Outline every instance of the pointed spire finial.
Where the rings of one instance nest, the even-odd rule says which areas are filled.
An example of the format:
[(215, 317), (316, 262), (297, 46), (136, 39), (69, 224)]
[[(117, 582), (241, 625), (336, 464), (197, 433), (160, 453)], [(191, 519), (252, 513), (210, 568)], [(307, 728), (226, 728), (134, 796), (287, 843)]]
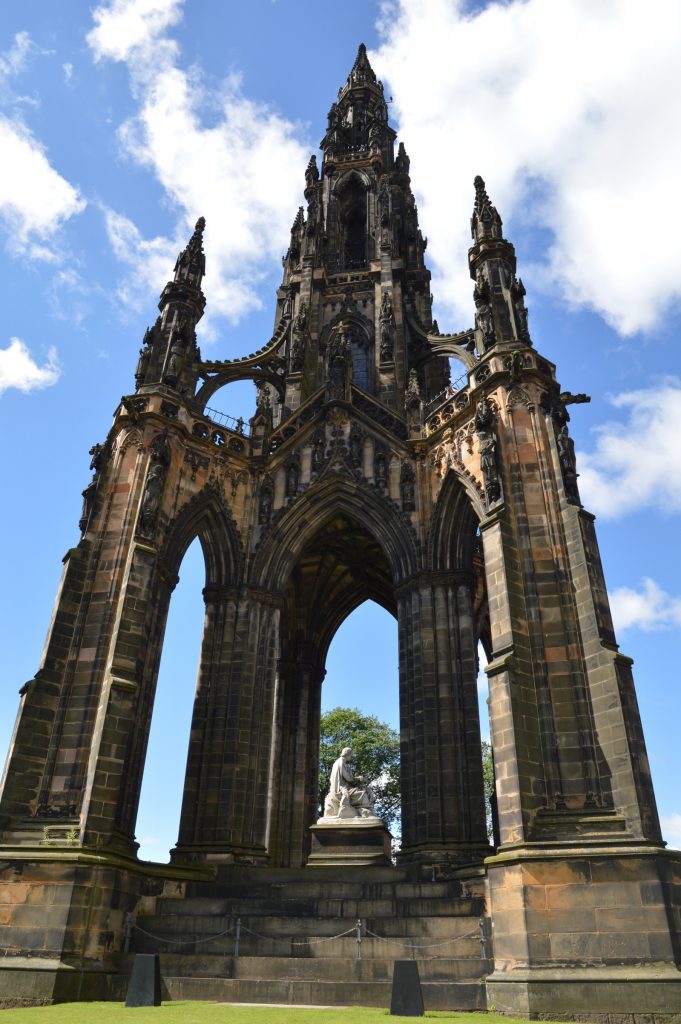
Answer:
[(477, 209), (482, 209), (483, 205), (489, 204), (489, 198), (486, 192), (484, 179), (478, 174), (474, 179), (474, 185), (476, 197), (475, 198), (475, 205)]
[(316, 156), (314, 153), (310, 158), (308, 165), (305, 172), (306, 187), (312, 187), (319, 179), (319, 171), (317, 165)]
[(304, 222), (304, 209), (301, 205), (298, 209), (297, 213), (292, 225), (291, 233), (295, 233), (303, 226)]
[(369, 82), (376, 84), (377, 79), (375, 74), (368, 59), (366, 47), (364, 43), (360, 43), (355, 61), (349, 76), (347, 84), (352, 85), (362, 84)]
[(395, 166), (398, 172), (408, 174), (410, 167), (410, 159), (408, 156), (403, 142), (400, 142), (398, 148), (398, 153), (395, 162)]
[(194, 231), (186, 247), (178, 256), (174, 269), (176, 281), (191, 279), (193, 283), (200, 287), (201, 280), (205, 272), (205, 257), (203, 251), (203, 234), (206, 222), (204, 217), (199, 217), (196, 222)]
[(478, 174), (474, 179), (475, 197), (474, 209), (471, 221), (471, 232), (474, 240), (479, 241), (483, 238), (502, 238), (502, 221), (496, 209), (492, 204), (487, 193), (484, 179)]

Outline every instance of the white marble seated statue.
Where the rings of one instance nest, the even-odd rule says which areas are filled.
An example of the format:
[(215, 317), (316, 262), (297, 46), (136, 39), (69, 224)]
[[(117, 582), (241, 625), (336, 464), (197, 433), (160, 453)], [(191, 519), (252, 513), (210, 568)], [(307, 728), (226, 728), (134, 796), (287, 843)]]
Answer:
[(353, 750), (346, 746), (332, 766), (329, 792), (325, 800), (323, 821), (343, 819), (376, 819), (374, 808), (375, 796), (371, 786), (364, 781), (363, 776), (355, 776), (351, 760)]

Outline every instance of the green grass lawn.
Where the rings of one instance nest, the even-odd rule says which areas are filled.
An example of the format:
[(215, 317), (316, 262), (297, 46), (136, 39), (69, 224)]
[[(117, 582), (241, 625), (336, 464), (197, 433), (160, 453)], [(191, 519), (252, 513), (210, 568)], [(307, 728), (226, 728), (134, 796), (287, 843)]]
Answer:
[[(389, 1012), (383, 1009), (350, 1007), (340, 1008), (259, 1007), (192, 1001), (168, 1002), (157, 1008), (127, 1008), (121, 1003), (102, 1002), (84, 1003), (66, 1003), (53, 1006), (19, 1009), (0, 1010), (0, 1024), (127, 1024), (299, 1024), (387, 1024), (391, 1020), (406, 1020), (406, 1018), (391, 1018)], [(425, 1018), (460, 1024), (522, 1024), (513, 1018), (490, 1014), (431, 1011), (425, 1013)]]

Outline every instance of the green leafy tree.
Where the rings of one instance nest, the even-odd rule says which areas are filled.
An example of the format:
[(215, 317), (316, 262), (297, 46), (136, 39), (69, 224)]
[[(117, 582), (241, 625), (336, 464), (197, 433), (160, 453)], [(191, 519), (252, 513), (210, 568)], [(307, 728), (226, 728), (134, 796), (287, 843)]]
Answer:
[(490, 742), (482, 740), (482, 756), (483, 778), (486, 811), (487, 833), (489, 841), (494, 842), (494, 837), (492, 817), (492, 802), (494, 795), (495, 782), (492, 750)]
[(385, 820), (390, 829), (399, 823), (401, 808), (401, 796), (399, 766), (400, 742), (398, 732), (373, 716), (364, 715), (356, 708), (345, 708), (337, 707), (321, 716), (320, 766), (319, 771), (319, 814), (323, 814), (323, 804), (329, 789), (331, 768), (345, 746), (353, 749), (353, 763), (355, 772), (371, 783), (376, 795), (376, 813)]

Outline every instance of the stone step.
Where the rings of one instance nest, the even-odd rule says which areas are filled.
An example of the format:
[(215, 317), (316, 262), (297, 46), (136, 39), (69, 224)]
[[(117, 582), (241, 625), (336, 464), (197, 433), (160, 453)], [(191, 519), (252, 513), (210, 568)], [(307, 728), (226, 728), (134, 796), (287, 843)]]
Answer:
[(336, 918), (393, 917), (479, 917), (485, 908), (481, 899), (443, 897), (431, 898), (416, 897), (394, 898), (336, 898), (332, 896), (311, 898), (293, 897), (287, 891), (268, 898), (253, 895), (225, 898), (188, 897), (183, 900), (158, 899), (155, 912), (160, 916), (233, 916), (332, 917)]
[[(320, 958), (260, 957), (240, 956), (188, 955), (165, 953), (160, 956), (161, 974), (176, 977), (200, 977), (233, 978), (244, 980), (257, 980), (266, 977), (271, 980), (300, 980), (334, 982), (361, 982), (391, 981), (394, 959), (364, 958), (360, 960), (336, 957)], [(427, 958), (418, 960), (421, 980), (434, 982), (473, 981), (487, 975), (491, 969), (490, 963), (477, 956), (455, 959)], [(123, 968), (129, 972), (132, 965), (132, 957), (128, 957), (129, 963)]]
[[(327, 982), (292, 980), (203, 978), (170, 976), (162, 974), (162, 986), (165, 990), (164, 997), (174, 1000), (213, 1000), (221, 1002), (245, 1002), (278, 1003), (294, 1005), (345, 1006), (361, 1006), (390, 1007), (391, 982)], [(469, 1011), (486, 1009), (486, 995), (484, 983), (476, 982), (423, 982), (422, 991), (426, 1010), (456, 1010)]]
[(448, 899), (469, 898), (467, 892), (462, 892), (462, 885), (456, 881), (418, 883), (392, 880), (380, 882), (354, 881), (348, 878), (310, 881), (310, 873), (303, 881), (254, 881), (246, 885), (242, 882), (200, 883), (204, 891), (209, 883), (212, 888), (199, 894), (193, 891), (197, 887), (194, 883), (189, 898), (227, 899), (234, 898), (281, 899), (314, 899), (318, 898), (353, 899), (400, 899), (404, 898), (429, 899), (444, 898)]

